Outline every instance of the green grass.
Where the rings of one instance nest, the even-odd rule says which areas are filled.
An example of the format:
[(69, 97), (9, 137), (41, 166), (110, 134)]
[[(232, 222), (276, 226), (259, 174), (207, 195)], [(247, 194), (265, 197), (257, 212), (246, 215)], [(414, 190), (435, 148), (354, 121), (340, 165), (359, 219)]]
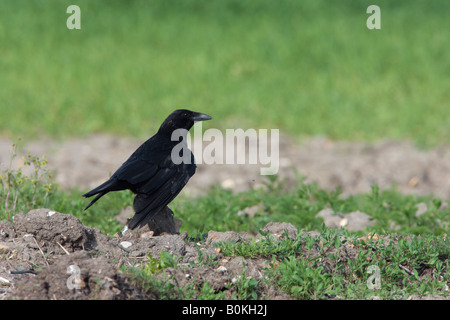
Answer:
[[(268, 270), (269, 277), (276, 280), (277, 285), (292, 297), (303, 299), (324, 299), (339, 296), (345, 299), (368, 299), (375, 294), (381, 298), (394, 299), (405, 298), (411, 295), (421, 295), (441, 293), (445, 285), (450, 279), (448, 255), (450, 249), (449, 242), (435, 236), (415, 237), (408, 241), (401, 237), (397, 244), (392, 238), (386, 245), (383, 240), (373, 241), (365, 246), (347, 232), (329, 229), (323, 231), (319, 237), (312, 239), (305, 237), (296, 240), (305, 245), (309, 242), (311, 243), (320, 244), (319, 251), (329, 259), (331, 266), (331, 271), (321, 260), (311, 256), (312, 252), (316, 250), (311, 247), (304, 252), (289, 255), (279, 263), (277, 267)], [(375, 291), (367, 286), (371, 276), (367, 271), (370, 266), (376, 266), (380, 272), (380, 288)], [(357, 258), (345, 261), (341, 260), (343, 247), (341, 243), (346, 243), (357, 247), (359, 252)], [(433, 269), (432, 274), (428, 277), (419, 278), (419, 273), (422, 267)], [(406, 266), (412, 270), (412, 275), (405, 272), (399, 265)], [(445, 243), (445, 249), (442, 250), (432, 244), (436, 243)]]
[(371, 31), (366, 28), (366, 10), (372, 1), (329, 2), (324, 0), (290, 1), (259, 0), (242, 2), (237, 0), (217, 1), (141, 1), (81, 0), (77, 2), (81, 9), (81, 30), (66, 29), (67, 8), (73, 1), (58, 1), (20, 0), (0, 2), (0, 67), (2, 74), (0, 78), (0, 131), (1, 135), (32, 137), (43, 134), (59, 137), (79, 136), (95, 132), (107, 132), (144, 137), (154, 132), (165, 116), (175, 108), (192, 108), (212, 115), (216, 119), (204, 126), (221, 128), (276, 128), (299, 137), (310, 135), (325, 135), (335, 139), (374, 140), (381, 138), (410, 139), (422, 145), (433, 145), (448, 142), (450, 134), (450, 118), (448, 108), (450, 80), (448, 76), (450, 65), (449, 20), (450, 4), (447, 0), (377, 1), (381, 9), (382, 30)]
[[(376, 224), (366, 231), (377, 232), (383, 234), (394, 231), (401, 234), (442, 234), (448, 231), (449, 216), (450, 210), (446, 208), (440, 209), (443, 200), (430, 196), (403, 195), (394, 189), (380, 191), (375, 185), (371, 193), (354, 195), (346, 198), (341, 196), (339, 190), (333, 191), (328, 191), (321, 189), (315, 184), (304, 184), (300, 181), (292, 190), (285, 190), (276, 182), (268, 182), (268, 187), (264, 189), (253, 190), (234, 194), (229, 190), (225, 190), (218, 187), (210, 190), (207, 195), (195, 199), (181, 198), (174, 201), (173, 209), (178, 218), (183, 221), (182, 229), (194, 234), (208, 232), (209, 230), (224, 231), (230, 230), (256, 233), (266, 224), (271, 221), (288, 222), (307, 230), (317, 230), (323, 225), (323, 219), (315, 215), (324, 208), (331, 208), (337, 213), (348, 213), (360, 210), (376, 220)], [(257, 204), (259, 208), (253, 217), (237, 213)], [(427, 205), (428, 211), (422, 215), (416, 217), (417, 205), (422, 202)]]

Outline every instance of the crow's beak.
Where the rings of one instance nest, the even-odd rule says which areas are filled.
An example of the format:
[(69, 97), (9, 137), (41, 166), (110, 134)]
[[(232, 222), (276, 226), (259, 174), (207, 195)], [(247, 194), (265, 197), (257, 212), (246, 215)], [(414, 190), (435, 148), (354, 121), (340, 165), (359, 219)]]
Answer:
[(212, 118), (212, 117), (206, 114), (199, 113), (195, 113), (192, 118), (195, 121), (202, 121), (211, 120)]

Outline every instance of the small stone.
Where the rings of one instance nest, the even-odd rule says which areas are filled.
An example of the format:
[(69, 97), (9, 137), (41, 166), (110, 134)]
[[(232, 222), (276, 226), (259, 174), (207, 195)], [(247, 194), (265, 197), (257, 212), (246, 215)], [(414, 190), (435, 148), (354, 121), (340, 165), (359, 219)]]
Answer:
[(10, 250), (8, 246), (5, 245), (0, 243), (0, 254), (8, 254)]
[(297, 228), (293, 225), (289, 223), (279, 222), (268, 222), (262, 229), (262, 231), (267, 232), (274, 235), (278, 238), (282, 238), (286, 231), (287, 231), (289, 238), (295, 239), (297, 235)]
[(235, 181), (229, 178), (227, 179), (223, 180), (221, 184), (222, 188), (227, 189), (233, 189), (235, 186)]
[(335, 214), (333, 210), (329, 208), (325, 208), (317, 213), (316, 216), (319, 217), (323, 218), (325, 226), (328, 228), (340, 228), (341, 226), (342, 217), (339, 215)]
[(249, 207), (244, 208), (246, 209), (240, 210), (237, 213), (238, 216), (248, 215), (249, 218), (253, 218), (257, 212), (262, 211), (262, 205), (260, 204), (259, 204)]
[(408, 182), (408, 186), (409, 186), (414, 188), (418, 186), (420, 181), (418, 177), (416, 176), (412, 177)]
[(377, 221), (370, 216), (363, 212), (357, 211), (356, 211), (344, 215), (348, 219), (348, 222), (346, 228), (347, 230), (352, 231), (364, 230), (364, 228), (373, 226), (376, 222)]
[(147, 231), (149, 232), (142, 233), (140, 236), (140, 238), (150, 238), (154, 235), (154, 231)]
[(416, 217), (420, 217), (421, 216), (428, 211), (428, 209), (427, 205), (423, 202), (416, 204), (417, 211), (416, 209), (415, 215)]
[(227, 268), (223, 266), (219, 266), (216, 270), (222, 272), (223, 274), (227, 274), (228, 273)]
[(54, 216), (53, 215), (57, 212), (54, 211), (48, 211), (47, 216), (48, 217)]
[(28, 242), (33, 241), (34, 236), (31, 234), (24, 234), (22, 237), (24, 241)]
[(11, 283), (10, 280), (6, 279), (7, 278), (0, 277), (0, 284), (8, 286), (12, 284)]
[(379, 240), (379, 238), (378, 234), (374, 233), (375, 234), (369, 233), (367, 237), (369, 239), (375, 240), (375, 241)]
[(132, 243), (128, 241), (123, 241), (119, 244), (125, 249), (126, 249), (130, 247), (131, 245), (132, 247)]

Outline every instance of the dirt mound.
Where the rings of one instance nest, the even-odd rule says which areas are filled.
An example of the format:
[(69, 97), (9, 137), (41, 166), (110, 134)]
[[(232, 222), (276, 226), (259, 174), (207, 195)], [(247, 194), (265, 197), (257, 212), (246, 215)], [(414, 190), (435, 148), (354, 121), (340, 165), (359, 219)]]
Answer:
[[(181, 258), (180, 263), (188, 265), (190, 261), (198, 261), (200, 251), (202, 255), (214, 257), (214, 259), (222, 258), (211, 244), (215, 241), (229, 240), (239, 235), (232, 232), (224, 233), (211, 231), (204, 246), (199, 251), (196, 244), (187, 240), (187, 234), (164, 234), (160, 236), (148, 236), (148, 230), (129, 231), (122, 237), (110, 237), (103, 234), (97, 229), (85, 226), (74, 216), (60, 213), (47, 209), (36, 209), (26, 214), (20, 213), (14, 216), (14, 223), (0, 220), (0, 298), (37, 299), (131, 299), (148, 298), (148, 295), (135, 285), (121, 271), (120, 266), (139, 266), (142, 261), (146, 260), (148, 253), (157, 258), (164, 251)], [(224, 290), (232, 277), (242, 274), (243, 266), (241, 257), (236, 259), (228, 259), (227, 273), (208, 267), (191, 268), (188, 278), (181, 270), (168, 268), (166, 272), (172, 272), (181, 285), (190, 279), (202, 282), (207, 281), (216, 289)], [(249, 269), (251, 274), (261, 276), (262, 269), (266, 267), (265, 261), (252, 262)], [(272, 288), (272, 292), (277, 292), (273, 298), (286, 296)], [(250, 236), (242, 234), (242, 237)]]
[[(121, 253), (114, 241), (96, 229), (84, 226), (76, 217), (46, 209), (36, 209), (26, 214), (20, 213), (14, 216), (14, 224), (4, 221), (0, 221), (0, 246), (1, 250), (0, 269), (0, 275), (3, 279), (3, 292), (4, 298), (15, 297), (21, 299), (112, 299), (127, 298), (127, 284), (109, 262), (111, 258), (119, 258)], [(68, 288), (67, 282), (71, 274), (70, 266), (76, 266), (80, 272), (79, 290), (72, 290)], [(101, 252), (98, 248), (103, 250), (104, 256), (96, 256)]]
[(37, 243), (41, 243), (47, 251), (51, 250), (52, 251), (58, 250), (58, 245), (60, 246), (60, 250), (63, 248), (69, 252), (82, 249), (84, 244), (86, 241), (86, 235), (83, 224), (74, 216), (65, 214), (63, 215), (51, 210), (39, 210), (32, 210), (26, 214), (23, 213), (19, 213), (14, 216), (14, 225), (15, 229), (24, 235), (35, 239)]

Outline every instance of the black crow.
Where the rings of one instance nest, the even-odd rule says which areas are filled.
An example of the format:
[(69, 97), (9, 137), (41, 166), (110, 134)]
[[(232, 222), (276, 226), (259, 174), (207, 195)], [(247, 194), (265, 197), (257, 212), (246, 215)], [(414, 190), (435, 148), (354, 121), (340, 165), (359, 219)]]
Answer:
[[(106, 182), (83, 195), (86, 198), (97, 195), (84, 210), (86, 210), (100, 198), (108, 192), (128, 189), (136, 194), (133, 204), (135, 215), (129, 223), (128, 228), (132, 229), (146, 225), (151, 219), (175, 198), (187, 183), (196, 170), (195, 160), (191, 151), (187, 148), (186, 137), (188, 131), (196, 121), (202, 121), (212, 119), (209, 115), (182, 109), (173, 112), (165, 119), (157, 133), (138, 148)], [(172, 135), (176, 129), (181, 129), (176, 132), (173, 139)], [(190, 154), (183, 154), (184, 150)]]

